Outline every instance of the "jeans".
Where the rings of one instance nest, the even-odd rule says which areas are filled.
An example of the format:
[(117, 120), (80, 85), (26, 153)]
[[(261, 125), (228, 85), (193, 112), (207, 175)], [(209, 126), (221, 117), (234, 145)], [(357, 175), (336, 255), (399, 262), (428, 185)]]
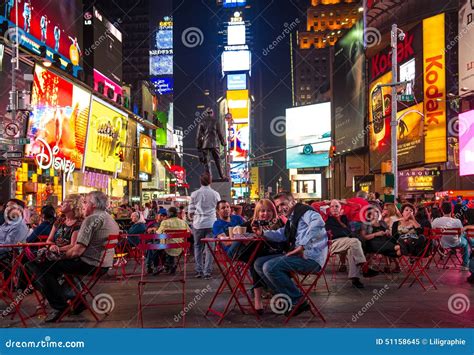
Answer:
[(297, 304), (302, 295), (302, 293), (292, 280), (290, 274), (292, 272), (318, 272), (322, 268), (316, 261), (309, 259), (305, 259), (299, 256), (270, 255), (258, 258), (255, 262), (254, 267), (257, 273), (261, 276), (264, 281), (274, 292), (284, 294), (291, 298), (293, 305)]
[(471, 248), (470, 244), (465, 236), (463, 236), (460, 238), (460, 242), (457, 247), (458, 248), (462, 249), (463, 266), (469, 266), (470, 252)]
[[(198, 229), (193, 229), (194, 245), (195, 269), (196, 273), (200, 273), (206, 275), (211, 275), (212, 271), (212, 256), (210, 251), (206, 245), (206, 243), (201, 242), (201, 239), (206, 238), (212, 238), (212, 228)], [(203, 253), (204, 255), (204, 264), (203, 261)]]
[[(67, 301), (70, 296), (70, 290), (63, 286), (58, 282), (58, 278), (63, 274), (86, 275), (94, 273), (96, 267), (85, 263), (79, 259), (51, 261), (42, 263), (30, 262), (26, 264), (27, 269), (33, 277), (33, 284), (47, 299), (51, 307), (57, 310), (64, 310), (68, 305)], [(104, 273), (109, 269), (107, 268), (102, 268)]]

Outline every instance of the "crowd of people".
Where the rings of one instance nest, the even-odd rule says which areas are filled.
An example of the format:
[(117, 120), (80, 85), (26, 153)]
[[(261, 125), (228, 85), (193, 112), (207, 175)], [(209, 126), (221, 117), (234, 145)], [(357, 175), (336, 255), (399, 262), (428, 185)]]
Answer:
[[(369, 256), (375, 254), (386, 256), (391, 263), (382, 271), (400, 273), (399, 256), (417, 257), (427, 251), (428, 233), (431, 228), (459, 228), (464, 232), (460, 235), (443, 235), (440, 246), (448, 252), (460, 248), (462, 256), (461, 270), (471, 270), (468, 282), (474, 283), (474, 264), (471, 254), (471, 242), (464, 233), (474, 227), (474, 208), (460, 199), (454, 204), (447, 199), (428, 206), (415, 206), (409, 203), (382, 203), (378, 196), (360, 191), (351, 199), (304, 203), (298, 202), (290, 192), (280, 192), (271, 199), (261, 199), (254, 204), (234, 206), (211, 187), (211, 177), (206, 173), (200, 176), (201, 188), (191, 194), (191, 200), (186, 212), (185, 206), (174, 206), (166, 209), (155, 202), (132, 208), (126, 204), (120, 206), (122, 214), (127, 211), (130, 221), (127, 226), (116, 222), (122, 218), (110, 213), (108, 199), (104, 193), (95, 191), (84, 196), (77, 194), (66, 196), (58, 212), (53, 206), (42, 206), (39, 218), (33, 215), (25, 219), (25, 202), (13, 198), (1, 207), (0, 244), (33, 243), (46, 240), (49, 245), (28, 256), (24, 261), (37, 289), (43, 293), (53, 311), (45, 321), (50, 322), (56, 321), (68, 306), (68, 299), (74, 296), (74, 292), (64, 287), (61, 280), (63, 274), (89, 274), (100, 266), (105, 274), (114, 264), (114, 249), (103, 251), (109, 235), (126, 233), (128, 246), (138, 246), (141, 234), (158, 234), (179, 230), (192, 231), (194, 245), (195, 277), (208, 279), (212, 277), (213, 261), (212, 256), (202, 239), (207, 238), (224, 239), (236, 233), (262, 236), (266, 243), (256, 251), (256, 256), (249, 270), (253, 280), (254, 305), (258, 313), (264, 313), (263, 298), (266, 294), (286, 294), (294, 305), (302, 303), (294, 313), (292, 307), (287, 311), (296, 315), (309, 309), (309, 303), (299, 301), (303, 295), (291, 277), (291, 273), (317, 273), (324, 265), (329, 254), (339, 258), (338, 271), (346, 272), (354, 287), (363, 288), (362, 277), (375, 277), (383, 270), (370, 267)], [(152, 275), (175, 274), (181, 249), (149, 250), (146, 255), (146, 271)], [(247, 261), (254, 253), (256, 244), (225, 240), (219, 243), (229, 258)], [(12, 250), (0, 247), (0, 264), (6, 273)], [(80, 302), (72, 312), (81, 313), (86, 307)]]

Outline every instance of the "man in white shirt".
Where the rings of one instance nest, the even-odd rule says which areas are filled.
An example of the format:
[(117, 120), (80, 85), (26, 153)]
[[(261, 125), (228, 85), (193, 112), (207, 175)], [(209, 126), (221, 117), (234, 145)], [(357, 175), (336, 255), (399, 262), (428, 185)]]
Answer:
[[(441, 244), (443, 248), (462, 248), (463, 261), (462, 270), (468, 270), (469, 259), (470, 249), (469, 244), (467, 240), (464, 236), (456, 235), (444, 235), (441, 239)], [(452, 211), (452, 207), (450, 202), (443, 202), (441, 206), (441, 210), (443, 214), (443, 217), (440, 217), (433, 220), (432, 224), (432, 228), (437, 229), (448, 229), (453, 228), (463, 230), (463, 224), (459, 219), (451, 217)]]
[[(220, 194), (210, 187), (211, 181), (211, 176), (207, 173), (203, 173), (200, 178), (201, 188), (191, 194), (191, 202), (189, 206), (189, 216), (193, 221), (193, 229), (195, 256), (195, 268), (196, 272), (195, 277), (199, 278), (203, 277), (207, 279), (211, 278), (212, 268), (212, 256), (201, 239), (206, 238), (212, 238), (212, 227), (216, 219), (216, 206), (218, 201), (220, 201)], [(203, 262), (203, 252), (205, 256), (204, 265)]]

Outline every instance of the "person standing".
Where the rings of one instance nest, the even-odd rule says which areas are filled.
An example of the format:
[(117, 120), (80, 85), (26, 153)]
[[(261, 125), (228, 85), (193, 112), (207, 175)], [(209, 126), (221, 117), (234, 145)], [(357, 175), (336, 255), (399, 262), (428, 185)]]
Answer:
[[(200, 241), (204, 238), (212, 238), (212, 229), (213, 225), (216, 220), (216, 212), (215, 208), (217, 204), (221, 199), (219, 193), (210, 187), (211, 181), (210, 175), (207, 172), (201, 175), (200, 180), (201, 188), (191, 194), (191, 202), (189, 206), (189, 216), (192, 221), (194, 241), (195, 261), (196, 278), (206, 277), (210, 277), (212, 272), (212, 256), (209, 250), (205, 249), (205, 244)], [(205, 259), (203, 260), (203, 253)]]

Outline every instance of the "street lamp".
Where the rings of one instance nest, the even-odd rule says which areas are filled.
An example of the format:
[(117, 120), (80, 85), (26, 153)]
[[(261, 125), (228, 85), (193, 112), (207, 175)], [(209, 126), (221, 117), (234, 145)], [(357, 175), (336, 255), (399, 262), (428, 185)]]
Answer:
[(394, 185), (393, 190), (395, 202), (398, 195), (398, 163), (397, 152), (398, 148), (397, 143), (397, 128), (398, 124), (397, 117), (397, 89), (395, 85), (398, 81), (398, 77), (397, 66), (398, 68), (397, 48), (398, 40), (403, 41), (405, 38), (405, 34), (402, 30), (398, 28), (396, 24), (392, 24), (391, 37), (392, 59), (392, 99), (391, 122), (390, 124), (391, 128), (391, 148), (392, 168), (392, 172), (394, 175)]

